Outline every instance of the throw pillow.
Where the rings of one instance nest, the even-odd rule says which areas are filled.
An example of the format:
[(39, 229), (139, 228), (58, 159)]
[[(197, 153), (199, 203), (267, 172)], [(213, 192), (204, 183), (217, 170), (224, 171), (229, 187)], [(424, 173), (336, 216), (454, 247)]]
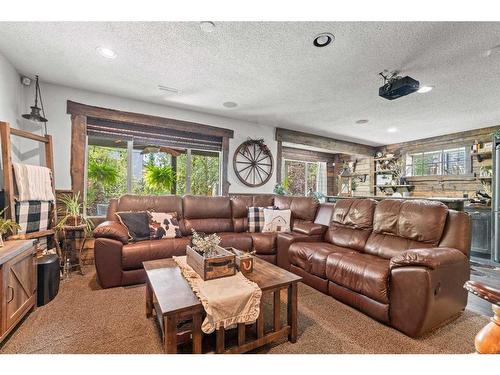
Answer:
[[(264, 207), (248, 207), (247, 210), (248, 228), (248, 232), (261, 232), (264, 225)], [(266, 208), (270, 209), (273, 209), (272, 205), (271, 206)]]
[(165, 213), (148, 211), (149, 217), (150, 238), (153, 239), (172, 238), (181, 237), (182, 235), (180, 231), (179, 223), (177, 219), (177, 213), (175, 212)]
[(147, 211), (143, 211), (135, 212), (129, 211), (131, 212), (119, 212), (115, 213), (121, 223), (127, 228), (129, 235), (130, 240), (134, 241), (149, 240), (150, 238), (149, 220), (149, 216)]
[(280, 210), (264, 209), (264, 225), (261, 232), (290, 232), (291, 210), (287, 209), (288, 210)]

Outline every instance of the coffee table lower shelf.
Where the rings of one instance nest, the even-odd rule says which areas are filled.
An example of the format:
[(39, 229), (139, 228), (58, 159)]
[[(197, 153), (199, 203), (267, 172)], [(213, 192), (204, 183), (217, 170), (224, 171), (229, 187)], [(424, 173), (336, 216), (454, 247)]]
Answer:
[[(163, 340), (164, 352), (171, 354), (177, 353), (179, 346), (187, 346), (191, 341), (191, 352), (195, 354), (205, 353), (232, 354), (244, 353), (286, 338), (293, 343), (297, 341), (297, 285), (301, 278), (266, 262), (257, 259), (256, 265), (260, 266), (262, 274), (266, 276), (265, 280), (261, 279), (258, 270), (250, 279), (254, 278), (263, 293), (261, 301), (265, 300), (270, 294), (273, 302), (272, 315), (272, 329), (265, 331), (265, 319), (264, 306), (261, 302), (260, 314), (256, 322), (251, 324), (239, 323), (235, 329), (218, 329), (214, 334), (204, 335), (201, 329), (201, 324), (204, 317), (204, 310), (173, 260), (165, 260), (143, 262), (148, 276), (146, 287), (146, 316), (150, 318), (155, 316), (161, 331)], [(287, 298), (286, 307), (287, 313), (286, 324), (282, 323), (280, 290), (287, 290)], [(274, 285), (268, 282), (272, 275), (281, 277), (274, 278)]]

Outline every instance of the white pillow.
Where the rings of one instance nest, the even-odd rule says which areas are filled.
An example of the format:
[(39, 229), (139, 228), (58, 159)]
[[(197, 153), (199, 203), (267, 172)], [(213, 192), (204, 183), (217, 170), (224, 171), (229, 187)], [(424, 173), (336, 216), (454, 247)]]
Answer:
[(288, 210), (282, 210), (264, 209), (264, 225), (261, 232), (290, 232), (291, 210), (287, 209)]

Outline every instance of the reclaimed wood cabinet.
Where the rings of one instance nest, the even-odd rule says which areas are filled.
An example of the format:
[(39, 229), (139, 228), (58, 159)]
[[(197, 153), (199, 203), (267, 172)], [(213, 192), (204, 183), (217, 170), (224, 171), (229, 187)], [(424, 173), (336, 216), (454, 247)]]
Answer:
[(32, 240), (23, 240), (21, 241), (6, 241), (4, 247), (0, 248), (0, 342), (2, 342), (5, 338), (27, 313), (31, 310), (36, 308), (37, 272), (35, 253), (36, 255), (35, 247)]

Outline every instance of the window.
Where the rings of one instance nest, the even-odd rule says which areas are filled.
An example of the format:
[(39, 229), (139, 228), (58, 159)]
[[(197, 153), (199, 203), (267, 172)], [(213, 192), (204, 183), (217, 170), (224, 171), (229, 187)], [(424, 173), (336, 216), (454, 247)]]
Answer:
[(89, 135), (87, 142), (87, 168), (86, 181), (87, 215), (94, 216), (101, 216), (106, 215), (109, 199), (117, 197), (127, 193), (150, 195), (176, 194), (181, 195), (188, 193), (199, 195), (217, 195), (221, 194), (220, 152), (190, 148), (183, 149), (152, 145), (140, 140), (125, 140), (117, 136), (108, 137)]
[(284, 175), (283, 183), (284, 187), (293, 195), (304, 195), (306, 196), (314, 192), (319, 192), (326, 195), (327, 191), (326, 190), (326, 162), (309, 162), (284, 159), (283, 177)]
[(428, 152), (408, 154), (406, 160), (406, 176), (421, 176), (444, 175), (459, 175), (467, 173), (468, 167), (465, 147)]

